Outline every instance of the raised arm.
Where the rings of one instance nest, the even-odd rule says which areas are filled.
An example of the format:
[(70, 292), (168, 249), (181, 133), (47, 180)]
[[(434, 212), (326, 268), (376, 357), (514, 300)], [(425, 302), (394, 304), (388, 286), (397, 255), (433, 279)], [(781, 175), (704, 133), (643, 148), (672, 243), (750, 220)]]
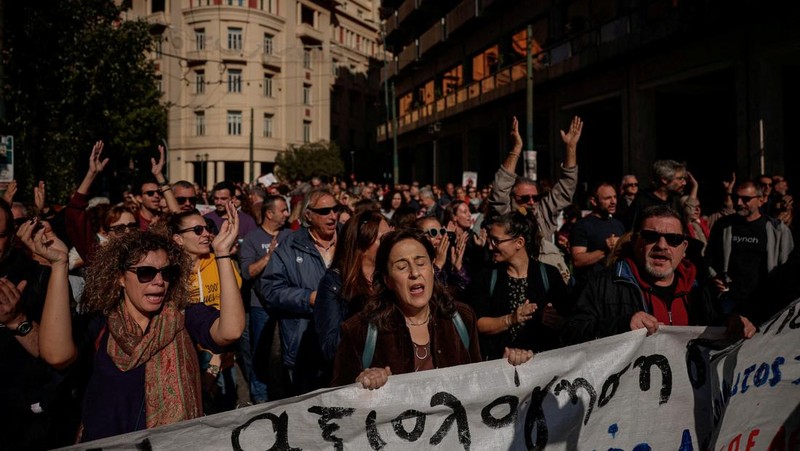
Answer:
[(88, 202), (88, 194), (95, 179), (104, 169), (109, 162), (109, 158), (101, 159), (101, 155), (104, 147), (103, 141), (96, 141), (90, 153), (88, 168), (84, 178), (76, 191), (72, 196), (67, 206), (65, 217), (67, 235), (83, 260), (88, 264), (91, 260), (95, 251), (96, 243), (89, 218), (86, 213)]
[(39, 351), (42, 358), (49, 364), (58, 369), (65, 368), (76, 360), (78, 353), (72, 337), (72, 320), (69, 302), (68, 261), (68, 250), (66, 246), (55, 234), (48, 223), (36, 221), (26, 221), (20, 228), (17, 235), (28, 248), (45, 259), (50, 263), (51, 271), (39, 329)]
[(237, 239), (239, 224), (238, 213), (230, 200), (226, 205), (228, 217), (221, 225), (219, 234), (213, 240), (211, 245), (214, 251), (220, 280), (220, 316), (212, 325), (210, 332), (213, 341), (221, 346), (226, 346), (235, 342), (240, 338), (245, 326), (245, 318), (244, 307), (239, 288), (231, 261), (231, 251)]
[(517, 118), (513, 116), (511, 134), (513, 145), (512, 149), (509, 153), (496, 173), (488, 201), (490, 208), (498, 214), (504, 214), (510, 211), (510, 193), (516, 179), (516, 167), (522, 151), (523, 142), (518, 130), (519, 124)]
[(170, 186), (163, 173), (163, 169), (165, 165), (165, 150), (164, 146), (160, 145), (158, 146), (159, 154), (159, 160), (157, 161), (153, 158), (151, 158), (151, 171), (159, 185), (159, 191), (165, 199), (169, 211), (175, 213), (180, 212), (180, 208)]
[(94, 145), (90, 154), (88, 170), (84, 178), (76, 191), (83, 195), (87, 195), (95, 179), (104, 169), (109, 162), (108, 158), (101, 160), (101, 154), (105, 144), (101, 141), (97, 141)]
[(571, 168), (577, 166), (577, 145), (581, 136), (583, 124), (582, 120), (577, 115), (573, 119), (567, 132), (561, 130), (560, 132), (562, 140), (566, 146), (566, 150), (564, 164), (564, 168)]

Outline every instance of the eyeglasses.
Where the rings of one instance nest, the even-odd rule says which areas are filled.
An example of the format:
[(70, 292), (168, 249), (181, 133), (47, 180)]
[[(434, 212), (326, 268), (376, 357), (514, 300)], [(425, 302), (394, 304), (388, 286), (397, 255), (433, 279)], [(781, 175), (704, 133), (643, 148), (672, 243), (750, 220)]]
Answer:
[(764, 187), (769, 187), (773, 186), (773, 183), (771, 182), (761, 182), (760, 185)]
[(532, 199), (534, 203), (538, 203), (540, 200), (542, 196), (540, 195), (522, 195), (520, 196), (515, 196), (516, 202), (519, 204), (528, 204)]
[(120, 234), (124, 233), (128, 230), (137, 230), (139, 227), (138, 223), (134, 222), (130, 222), (130, 223), (111, 226), (108, 228), (109, 232), (115, 233), (116, 234)]
[(668, 245), (671, 247), (676, 247), (686, 241), (686, 237), (682, 234), (672, 233), (662, 233), (652, 230), (640, 230), (639, 235), (646, 243), (651, 244), (658, 242), (663, 237)]
[(200, 236), (202, 235), (204, 230), (208, 232), (208, 233), (212, 233), (212, 230), (210, 226), (206, 225), (197, 225), (195, 226), (176, 231), (177, 234), (181, 234), (186, 232), (191, 231), (195, 233), (195, 235)]
[(242, 201), (244, 199), (244, 195), (243, 195), (239, 194), (241, 195), (236, 195), (235, 198), (240, 201)]
[(493, 247), (497, 247), (499, 244), (517, 239), (517, 237), (512, 237), (503, 239), (499, 239), (495, 237), (491, 236), (488, 236), (487, 239), (488, 244)]
[(429, 229), (426, 231), (430, 236), (434, 238), (438, 236), (438, 235), (445, 236), (447, 232), (446, 228), (443, 227), (439, 229), (433, 228)]
[(758, 196), (744, 196), (734, 195), (733, 194), (732, 199), (735, 205), (740, 199), (745, 205), (754, 199), (758, 198)]
[(314, 213), (322, 216), (326, 216), (333, 212), (338, 214), (343, 211), (344, 207), (341, 205), (336, 205), (332, 207), (327, 207), (317, 208), (307, 207), (308, 210)]
[(142, 194), (144, 194), (148, 196), (149, 197), (153, 197), (157, 195), (160, 197), (161, 195), (160, 191), (156, 190), (150, 190), (146, 191), (143, 191)]
[(196, 205), (197, 203), (197, 199), (196, 195), (191, 197), (176, 197), (176, 200), (179, 205), (186, 203), (187, 201), (192, 205)]
[(170, 265), (160, 268), (156, 268), (152, 266), (146, 266), (130, 267), (125, 270), (136, 274), (139, 283), (148, 283), (154, 280), (157, 274), (161, 274), (163, 280), (168, 283), (173, 282), (179, 278), (180, 274), (180, 267), (177, 265)]
[(640, 185), (637, 183), (626, 183), (628, 184), (623, 184), (623, 188), (632, 187), (637, 187)]

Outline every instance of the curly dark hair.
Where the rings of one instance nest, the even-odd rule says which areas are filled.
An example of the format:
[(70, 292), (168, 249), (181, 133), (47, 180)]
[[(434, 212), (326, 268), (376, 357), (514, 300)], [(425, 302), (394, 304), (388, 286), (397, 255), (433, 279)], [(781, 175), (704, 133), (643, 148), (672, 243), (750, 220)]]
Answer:
[(85, 290), (82, 299), (82, 312), (100, 312), (105, 315), (110, 314), (120, 301), (122, 288), (119, 283), (119, 278), (127, 269), (140, 261), (150, 252), (165, 250), (168, 256), (169, 264), (177, 264), (181, 269), (181, 274), (178, 280), (169, 284), (164, 303), (173, 303), (179, 310), (185, 307), (189, 300), (188, 282), (192, 267), (188, 255), (184, 253), (180, 247), (165, 236), (148, 231), (136, 231), (113, 238), (99, 248), (94, 260), (87, 269)]
[[(388, 275), (389, 267), (389, 254), (394, 247), (402, 241), (411, 239), (418, 242), (424, 247), (432, 264), (435, 254), (435, 249), (423, 232), (417, 229), (407, 228), (387, 233), (382, 238), (376, 257), (376, 264), (373, 282), (373, 295), (367, 300), (364, 309), (367, 320), (375, 325), (378, 330), (386, 331), (391, 329), (391, 319), (395, 311), (399, 310), (394, 293), (386, 284), (384, 278)], [(447, 318), (451, 317), (456, 310), (455, 302), (437, 280), (434, 275), (433, 280), (433, 292), (429, 303), (431, 316)]]

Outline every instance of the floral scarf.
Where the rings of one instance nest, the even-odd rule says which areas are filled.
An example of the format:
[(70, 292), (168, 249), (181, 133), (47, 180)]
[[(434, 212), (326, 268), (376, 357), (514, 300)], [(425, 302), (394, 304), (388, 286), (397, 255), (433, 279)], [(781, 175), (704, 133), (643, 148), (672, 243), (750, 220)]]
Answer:
[(151, 428), (202, 416), (202, 406), (200, 386), (200, 371), (193, 343), (184, 325), (184, 314), (171, 303), (165, 304), (160, 312), (151, 318), (149, 327), (145, 332), (124, 312), (122, 302), (119, 308), (108, 316), (108, 328), (110, 335), (108, 342), (107, 351), (112, 360), (121, 371), (128, 371), (141, 365), (145, 364), (145, 383), (146, 427)]

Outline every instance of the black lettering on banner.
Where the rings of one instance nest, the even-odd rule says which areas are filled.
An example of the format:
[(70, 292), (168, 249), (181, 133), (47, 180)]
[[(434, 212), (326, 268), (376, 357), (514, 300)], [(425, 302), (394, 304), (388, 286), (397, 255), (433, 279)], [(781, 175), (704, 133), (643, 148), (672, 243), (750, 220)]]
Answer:
[[(421, 435), (424, 430), (426, 419), (426, 414), (422, 412), (413, 409), (409, 409), (399, 415), (394, 419), (391, 422), (397, 436), (406, 441), (413, 442), (420, 438)], [(403, 421), (412, 418), (416, 418), (414, 429), (410, 432), (406, 431), (403, 424)]]
[(377, 451), (383, 449), (387, 443), (381, 438), (377, 428), (376, 411), (372, 410), (368, 415), (366, 421), (366, 433), (369, 444), (372, 449)]
[(284, 411), (279, 417), (271, 413), (263, 413), (252, 418), (242, 425), (232, 431), (231, 440), (232, 448), (236, 451), (243, 451), (239, 440), (242, 432), (250, 426), (254, 422), (266, 419), (271, 421), (273, 430), (275, 434), (275, 441), (272, 447), (268, 448), (267, 451), (302, 451), (302, 448), (295, 448), (290, 446), (288, 442), (288, 414)]
[(430, 444), (434, 446), (440, 444), (449, 431), (454, 421), (457, 425), (459, 443), (463, 446), (465, 450), (469, 450), (471, 443), (471, 435), (469, 429), (467, 415), (466, 411), (461, 402), (452, 394), (445, 392), (439, 392), (432, 396), (430, 405), (433, 407), (440, 405), (445, 405), (454, 411), (446, 417), (438, 431), (434, 433), (430, 440)]
[(634, 366), (641, 369), (639, 383), (641, 391), (648, 391), (651, 384), (651, 368), (654, 364), (661, 370), (662, 376), (662, 387), (660, 391), (660, 399), (659, 404), (663, 404), (667, 403), (670, 397), (672, 388), (672, 378), (671, 367), (668, 360), (665, 356), (658, 354), (654, 354), (649, 356), (641, 356), (634, 361)]
[(791, 322), (789, 324), (790, 329), (797, 329), (800, 325), (800, 310), (798, 310)]
[(577, 390), (582, 387), (589, 394), (590, 400), (584, 420), (583, 425), (587, 424), (596, 402), (597, 396), (596, 391), (592, 385), (585, 379), (580, 377), (575, 379), (571, 384), (568, 380), (563, 380), (554, 388), (554, 393), (557, 397), (562, 390), (566, 390), (569, 396), (570, 402), (574, 405), (578, 404), (579, 399), (577, 395)]
[[(601, 392), (598, 404), (598, 407), (602, 407), (606, 405), (614, 396), (619, 385), (619, 381), (622, 375), (630, 368), (630, 364), (628, 364), (619, 372), (611, 375), (604, 383)], [(611, 389), (610, 393), (608, 392), (609, 388)]]
[(792, 318), (795, 314), (795, 310), (796, 310), (794, 305), (792, 305), (789, 309), (788, 313), (776, 332), (776, 335), (781, 333), (783, 329), (786, 325)]
[(334, 450), (343, 451), (343, 440), (333, 435), (341, 427), (337, 424), (329, 422), (332, 420), (339, 419), (350, 416), (354, 413), (355, 408), (313, 406), (308, 409), (308, 412), (319, 415), (318, 424), (322, 432), (322, 438), (328, 442), (334, 443)]
[[(498, 429), (512, 424), (516, 419), (519, 400), (516, 396), (506, 395), (497, 398), (491, 403), (483, 408), (481, 413), (482, 419), (484, 424), (493, 429)], [(498, 419), (492, 413), (492, 409), (502, 404), (508, 404), (509, 408), (508, 414)]]
[[(527, 413), (525, 423), (525, 442), (527, 450), (544, 450), (548, 442), (548, 430), (542, 405), (544, 400), (551, 388), (558, 378), (556, 375), (543, 389), (537, 386), (532, 390), (531, 397), (530, 406)], [(532, 441), (531, 436), (534, 426), (536, 427), (536, 442)]]

